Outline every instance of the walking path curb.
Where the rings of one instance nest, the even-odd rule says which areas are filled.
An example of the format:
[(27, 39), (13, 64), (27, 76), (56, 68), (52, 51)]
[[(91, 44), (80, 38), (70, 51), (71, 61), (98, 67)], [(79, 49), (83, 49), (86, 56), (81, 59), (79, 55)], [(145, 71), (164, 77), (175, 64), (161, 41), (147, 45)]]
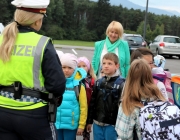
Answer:
[(74, 46), (64, 45), (54, 44), (55, 48), (59, 48), (68, 49), (72, 49), (85, 50), (90, 50), (94, 51), (94, 47), (90, 47), (80, 46)]

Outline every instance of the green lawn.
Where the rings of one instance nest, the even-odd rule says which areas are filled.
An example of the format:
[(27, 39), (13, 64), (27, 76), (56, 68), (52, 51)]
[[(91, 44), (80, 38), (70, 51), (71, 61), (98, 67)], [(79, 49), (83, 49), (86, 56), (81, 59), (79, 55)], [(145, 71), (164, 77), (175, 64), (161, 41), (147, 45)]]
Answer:
[(81, 41), (75, 40), (53, 40), (53, 42), (54, 44), (65, 45), (79, 46), (85, 46), (90, 47), (94, 47), (94, 42)]

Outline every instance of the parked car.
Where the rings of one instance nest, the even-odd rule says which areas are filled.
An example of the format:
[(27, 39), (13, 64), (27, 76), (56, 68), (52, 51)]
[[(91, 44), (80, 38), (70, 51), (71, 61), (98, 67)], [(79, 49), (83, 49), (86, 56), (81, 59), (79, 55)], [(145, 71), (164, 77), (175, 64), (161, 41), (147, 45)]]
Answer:
[(169, 55), (169, 57), (172, 57), (174, 55), (178, 56), (180, 59), (180, 38), (178, 36), (164, 35), (158, 35), (152, 42), (149, 47), (150, 47), (150, 49), (153, 53), (157, 55), (157, 54), (164, 55)]
[(123, 38), (122, 39), (127, 41), (129, 45), (130, 51), (131, 54), (132, 52), (133, 51), (140, 47), (146, 47), (147, 45), (146, 41), (145, 41), (141, 35), (137, 34), (128, 34), (124, 33), (123, 36)]

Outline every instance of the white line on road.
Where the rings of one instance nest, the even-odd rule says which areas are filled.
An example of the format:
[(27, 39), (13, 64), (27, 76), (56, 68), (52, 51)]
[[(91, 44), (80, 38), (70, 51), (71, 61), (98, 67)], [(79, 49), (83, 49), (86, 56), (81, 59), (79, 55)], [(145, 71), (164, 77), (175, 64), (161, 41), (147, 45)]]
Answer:
[(73, 49), (72, 50), (77, 56), (77, 52)]

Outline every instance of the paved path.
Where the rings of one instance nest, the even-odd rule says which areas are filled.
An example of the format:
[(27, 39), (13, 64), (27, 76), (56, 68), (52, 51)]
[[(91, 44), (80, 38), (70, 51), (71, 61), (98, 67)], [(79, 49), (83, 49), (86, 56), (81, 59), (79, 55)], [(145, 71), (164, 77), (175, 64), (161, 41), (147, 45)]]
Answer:
[(55, 48), (61, 48), (65, 49), (65, 48), (69, 49), (73, 49), (84, 50), (94, 50), (94, 47), (90, 47), (78, 46), (74, 46), (64, 45), (60, 45), (54, 44)]

